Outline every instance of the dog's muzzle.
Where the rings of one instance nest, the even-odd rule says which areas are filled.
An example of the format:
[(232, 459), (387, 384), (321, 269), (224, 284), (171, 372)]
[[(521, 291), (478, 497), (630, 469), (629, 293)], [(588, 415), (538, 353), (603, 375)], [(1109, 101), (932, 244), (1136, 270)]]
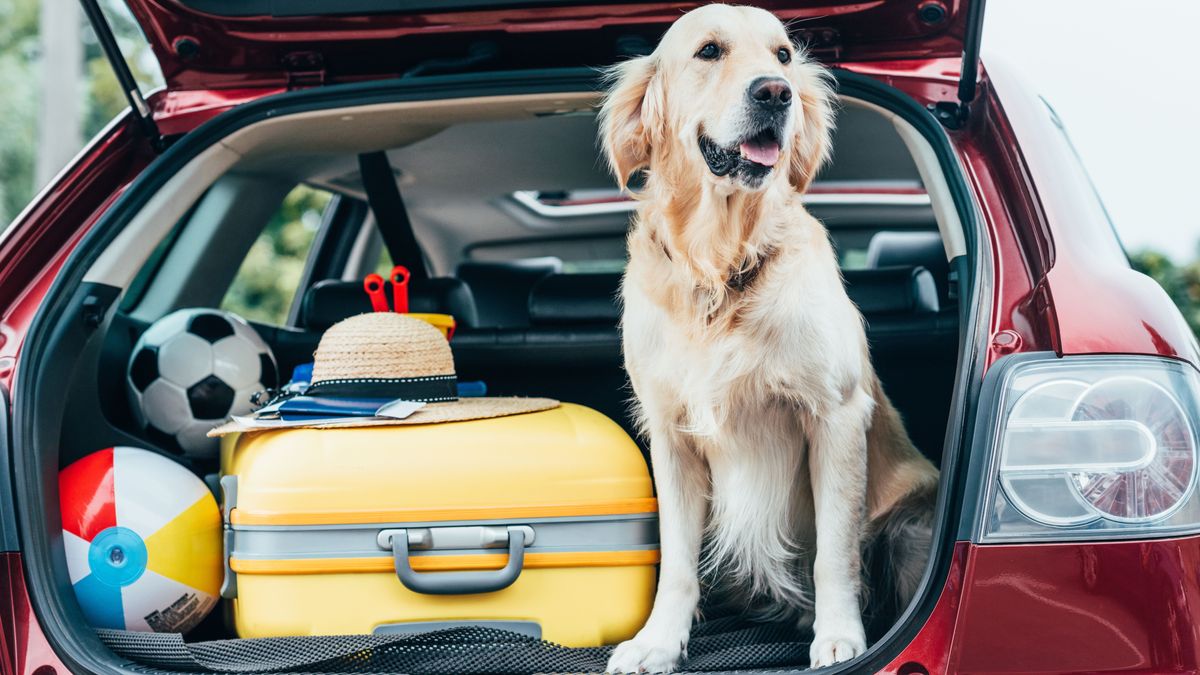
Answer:
[(768, 175), (779, 161), (781, 150), (780, 134), (776, 125), (772, 124), (746, 136), (738, 142), (730, 146), (722, 146), (702, 133), (699, 138), (699, 148), (709, 169), (715, 176), (739, 178), (751, 184), (759, 182)]
[(725, 176), (736, 170), (740, 157), (739, 152), (735, 149), (724, 148), (718, 145), (707, 136), (701, 135), (699, 141), (700, 149), (711, 172), (717, 176)]

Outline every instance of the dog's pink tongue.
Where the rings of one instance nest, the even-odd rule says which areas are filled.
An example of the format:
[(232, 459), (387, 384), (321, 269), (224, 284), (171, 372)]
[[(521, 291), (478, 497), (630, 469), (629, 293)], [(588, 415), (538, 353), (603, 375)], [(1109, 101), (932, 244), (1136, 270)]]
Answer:
[(749, 142), (741, 143), (740, 149), (742, 156), (751, 161), (758, 164), (770, 167), (775, 165), (779, 159), (780, 148), (777, 142), (768, 142), (764, 144), (760, 144)]

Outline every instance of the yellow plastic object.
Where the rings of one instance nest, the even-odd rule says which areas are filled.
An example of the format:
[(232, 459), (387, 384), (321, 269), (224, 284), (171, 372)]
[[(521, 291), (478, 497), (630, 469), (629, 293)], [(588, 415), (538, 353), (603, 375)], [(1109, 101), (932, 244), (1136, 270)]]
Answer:
[(439, 329), (448, 340), (452, 337), (456, 326), (456, 321), (453, 315), (433, 313), (409, 313), (407, 315), (424, 321)]
[(234, 602), (236, 630), (241, 637), (367, 633), (376, 625), (414, 621), (533, 621), (541, 625), (543, 639), (568, 646), (583, 647), (617, 643), (635, 635), (649, 613), (655, 580), (654, 565), (631, 567), (531, 569), (509, 588), (485, 595), (453, 596), (420, 595), (406, 590), (391, 573), (311, 576), (260, 576), (239, 574), (239, 596)]
[[(594, 646), (626, 640), (640, 628), (651, 608), (658, 559), (656, 509), (650, 477), (640, 450), (619, 426), (599, 413), (577, 405), (565, 404), (553, 410), (499, 418), (431, 425), (325, 430), (297, 429), (245, 434), (222, 448), (223, 473), (236, 477), (236, 503), (226, 517), (232, 535), (230, 569), (236, 577), (235, 626), (240, 637), (366, 633), (386, 624), (451, 621), (517, 621), (538, 623), (545, 639), (569, 646)], [(516, 581), (500, 591), (436, 596), (411, 590), (398, 578), (393, 552), (375, 545), (377, 533), (398, 528), (478, 528), (528, 526), (536, 532)], [(432, 575), (503, 568), (510, 561), (506, 547), (482, 549), (409, 551), (408, 564), (418, 574)], [(563, 539), (576, 526), (586, 539), (573, 543)], [(622, 539), (633, 530), (652, 540)]]

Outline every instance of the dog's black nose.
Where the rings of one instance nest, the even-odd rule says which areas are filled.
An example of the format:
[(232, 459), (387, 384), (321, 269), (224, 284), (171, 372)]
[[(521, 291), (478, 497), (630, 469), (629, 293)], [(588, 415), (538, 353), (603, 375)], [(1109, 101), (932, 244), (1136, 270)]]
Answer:
[(787, 80), (779, 77), (760, 77), (751, 82), (748, 93), (753, 103), (772, 109), (783, 109), (789, 105), (792, 97), (791, 87)]

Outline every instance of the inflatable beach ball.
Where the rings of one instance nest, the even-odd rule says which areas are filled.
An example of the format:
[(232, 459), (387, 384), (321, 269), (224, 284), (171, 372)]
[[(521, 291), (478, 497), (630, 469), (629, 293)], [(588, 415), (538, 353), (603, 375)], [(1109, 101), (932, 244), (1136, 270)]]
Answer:
[(217, 603), (223, 573), (221, 516), (215, 500), (203, 481), (185, 468), (151, 451), (128, 447), (114, 447), (95, 452), (62, 469), (59, 479), (64, 545), (71, 582), (85, 616), (94, 627), (136, 631), (185, 632), (197, 625)]

